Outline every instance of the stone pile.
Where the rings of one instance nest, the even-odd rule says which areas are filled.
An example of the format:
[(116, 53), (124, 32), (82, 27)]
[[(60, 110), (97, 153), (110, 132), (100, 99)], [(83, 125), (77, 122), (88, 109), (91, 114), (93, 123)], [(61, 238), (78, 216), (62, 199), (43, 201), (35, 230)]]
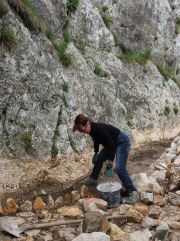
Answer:
[[(141, 202), (134, 204), (136, 205), (120, 204), (117, 208), (107, 209), (107, 204), (104, 200), (93, 197), (85, 185), (81, 187), (81, 190), (75, 190), (63, 197), (58, 197), (55, 201), (49, 193), (46, 198), (39, 196), (32, 202), (27, 200), (20, 204), (15, 202), (12, 198), (7, 199), (5, 203), (2, 203), (0, 212), (7, 215), (13, 214), (24, 219), (24, 223), (46, 223), (61, 220), (83, 219), (83, 224), (56, 226), (46, 229), (42, 229), (26, 231), (20, 238), (14, 238), (0, 231), (0, 240), (7, 241), (11, 240), (18, 241), (76, 241), (149, 241), (157, 241), (161, 240), (168, 241), (176, 241), (180, 240), (180, 150), (180, 135), (172, 141), (171, 145), (151, 167), (152, 171), (150, 177), (144, 173), (132, 175), (132, 178), (140, 194)], [(126, 215), (127, 219), (122, 220), (111, 216)]]

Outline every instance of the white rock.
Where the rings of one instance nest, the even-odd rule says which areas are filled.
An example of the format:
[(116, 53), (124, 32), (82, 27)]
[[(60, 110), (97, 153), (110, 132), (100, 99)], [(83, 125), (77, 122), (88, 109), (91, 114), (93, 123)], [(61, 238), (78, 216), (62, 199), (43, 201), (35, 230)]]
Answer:
[(141, 192), (140, 197), (141, 197), (141, 201), (146, 204), (150, 204), (153, 203), (153, 194), (148, 192)]
[(152, 229), (150, 228), (154, 227), (158, 226), (159, 222), (159, 221), (149, 217), (145, 217), (142, 219), (142, 223), (141, 224), (143, 228), (145, 228)]
[(79, 236), (72, 240), (73, 241), (110, 241), (110, 236), (109, 236), (104, 233), (100, 232), (94, 232), (92, 233), (83, 233), (79, 235)]
[(149, 182), (149, 184), (151, 191), (155, 194), (162, 194), (163, 193), (163, 189), (158, 183), (155, 179), (150, 176), (149, 179), (150, 184)]
[(130, 234), (130, 241), (149, 241), (149, 238), (152, 236), (150, 231), (147, 229), (142, 230), (144, 231), (137, 231)]
[(157, 231), (162, 230), (169, 230), (169, 227), (167, 222), (161, 221), (157, 227), (156, 229)]
[(155, 167), (157, 168), (155, 169), (162, 170), (163, 170), (167, 168), (167, 166), (165, 162), (164, 161), (164, 160), (159, 159), (156, 163)]
[(166, 177), (166, 170), (158, 170), (154, 171), (151, 175), (152, 178), (157, 181), (165, 181)]
[(25, 231), (26, 234), (31, 237), (36, 237), (41, 231), (41, 229), (31, 229), (33, 230), (29, 230)]
[(149, 180), (148, 176), (144, 173), (140, 173), (138, 174), (134, 174), (132, 175), (132, 179), (134, 184), (137, 188), (139, 192), (144, 191), (146, 191), (148, 189), (149, 191)]
[(83, 198), (83, 203), (84, 209), (86, 212), (89, 211), (97, 209), (97, 208), (105, 210), (107, 207), (107, 202), (101, 199), (97, 198), (85, 198), (84, 200)]
[(172, 167), (176, 167), (180, 166), (180, 154), (174, 161), (172, 165), (174, 166)]

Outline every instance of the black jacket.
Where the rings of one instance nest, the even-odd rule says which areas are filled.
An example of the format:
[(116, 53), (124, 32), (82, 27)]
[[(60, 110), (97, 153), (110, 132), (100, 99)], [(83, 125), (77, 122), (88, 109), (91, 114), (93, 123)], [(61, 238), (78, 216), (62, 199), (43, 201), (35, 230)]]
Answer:
[(120, 133), (120, 130), (117, 128), (107, 124), (102, 123), (98, 123), (92, 122), (91, 125), (91, 130), (90, 135), (92, 138), (94, 142), (94, 153), (99, 152), (99, 145), (102, 144), (103, 146), (103, 147), (107, 148), (109, 160), (113, 161), (115, 157), (116, 145), (117, 138)]

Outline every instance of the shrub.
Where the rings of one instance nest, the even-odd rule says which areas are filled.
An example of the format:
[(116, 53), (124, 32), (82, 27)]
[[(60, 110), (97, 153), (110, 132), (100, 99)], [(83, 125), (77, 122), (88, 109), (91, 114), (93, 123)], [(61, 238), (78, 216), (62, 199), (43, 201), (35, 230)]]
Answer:
[(176, 74), (177, 76), (180, 72), (180, 70), (179, 66), (176, 70)]
[(9, 9), (9, 8), (5, 0), (1, 0), (0, 5), (0, 17), (1, 17), (6, 14), (8, 13)]
[(137, 62), (141, 64), (146, 64), (148, 60), (151, 60), (152, 58), (151, 50), (149, 50), (144, 53), (137, 53), (136, 51), (129, 49), (128, 49), (123, 46), (123, 47), (122, 49), (122, 45), (121, 47), (123, 52), (123, 55), (119, 58), (128, 62)]
[(106, 77), (109, 75), (99, 66), (101, 65), (97, 64), (96, 63), (94, 72), (97, 76), (102, 77)]
[(51, 149), (51, 153), (52, 157), (56, 157), (58, 153), (58, 150), (56, 146), (54, 144)]
[(73, 39), (73, 41), (77, 49), (79, 49), (79, 51), (83, 54), (85, 54), (85, 51), (86, 43), (85, 43), (82, 41), (78, 39)]
[(178, 107), (174, 107), (173, 110), (176, 115), (177, 115), (179, 111)]
[(117, 34), (113, 34), (114, 38), (115, 46), (119, 47), (121, 45), (119, 36)]
[(72, 149), (75, 150), (75, 142), (72, 135), (68, 135), (69, 142)]
[(111, 28), (109, 27), (111, 26), (113, 22), (111, 17), (103, 14), (101, 16), (103, 20), (103, 21), (107, 28)]
[(49, 30), (47, 30), (46, 33), (46, 37), (53, 43), (55, 39), (55, 37), (54, 33)]
[(67, 82), (63, 82), (62, 87), (62, 88), (64, 92), (68, 93), (69, 89), (69, 86)]
[(174, 68), (167, 66), (156, 65), (158, 69), (161, 74), (162, 75), (167, 79), (169, 78), (173, 80), (177, 85), (179, 88), (180, 86), (180, 81), (174, 76), (174, 72), (176, 72)]
[(68, 0), (67, 5), (67, 9), (68, 7), (69, 12), (75, 12), (78, 6), (79, 2), (79, 0)]
[(0, 31), (0, 42), (1, 42), (6, 46), (9, 51), (12, 51), (16, 49), (18, 45), (18, 43), (13, 31), (12, 30), (11, 28), (7, 26), (3, 26)]
[(30, 0), (15, 0), (17, 1), (12, 0), (8, 0), (8, 1), (10, 5), (15, 11), (22, 19), (26, 27), (28, 27), (30, 31), (45, 31), (46, 26), (42, 18), (38, 13), (34, 6), (32, 4)]
[(180, 17), (179, 15), (176, 19), (175, 28), (175, 34), (177, 34), (177, 36), (180, 32)]
[(68, 106), (68, 101), (66, 96), (64, 95), (63, 94), (62, 98), (64, 105), (67, 109)]
[(71, 36), (69, 32), (65, 31), (63, 33), (64, 41), (68, 43), (71, 41)]
[(108, 6), (102, 6), (102, 12), (104, 12), (104, 13), (108, 10)]
[(25, 148), (26, 153), (31, 153), (32, 149), (33, 149), (32, 146), (32, 133), (30, 132), (26, 132), (22, 134), (21, 135), (21, 140), (23, 144), (24, 150)]
[(168, 116), (170, 113), (170, 107), (169, 106), (165, 106), (164, 113), (165, 116)]
[(72, 62), (72, 58), (71, 54), (66, 52), (66, 51), (68, 44), (67, 42), (63, 42), (59, 44), (59, 45), (55, 43), (53, 45), (56, 50), (57, 50), (59, 58), (62, 64), (66, 67), (68, 67)]

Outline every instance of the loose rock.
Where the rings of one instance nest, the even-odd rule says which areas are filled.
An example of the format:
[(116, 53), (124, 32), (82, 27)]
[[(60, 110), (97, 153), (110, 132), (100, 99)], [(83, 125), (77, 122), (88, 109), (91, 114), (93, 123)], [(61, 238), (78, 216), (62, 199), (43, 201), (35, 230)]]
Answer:
[(85, 217), (84, 216), (83, 212), (77, 207), (75, 206), (69, 206), (71, 207), (67, 206), (64, 206), (57, 210), (57, 212), (64, 216), (66, 216), (72, 218), (76, 217), (81, 218)]
[(127, 212), (128, 220), (129, 220), (133, 222), (137, 222), (137, 223), (141, 222), (141, 221), (143, 217), (143, 215), (139, 212), (133, 208), (132, 208)]
[(141, 192), (141, 196), (140, 194), (141, 198), (141, 201), (146, 204), (150, 204), (153, 203), (153, 194), (148, 192)]
[(142, 220), (142, 224), (141, 222), (142, 227), (150, 229), (153, 227), (154, 227), (158, 226), (159, 222), (159, 221), (149, 217), (144, 217)]
[(28, 201), (23, 202), (25, 203), (20, 206), (20, 210), (23, 212), (31, 212), (32, 210), (32, 202), (31, 202), (27, 200)]
[(134, 206), (135, 210), (136, 210), (142, 214), (144, 216), (149, 216), (149, 211), (148, 206), (142, 203), (139, 203)]
[(161, 213), (161, 208), (158, 206), (153, 205), (153, 206), (150, 207), (150, 215), (148, 215), (152, 218), (158, 219)]
[(46, 209), (46, 205), (42, 199), (41, 197), (36, 197), (34, 204), (34, 208), (36, 211), (40, 211), (41, 210)]
[(15, 201), (11, 198), (8, 198), (6, 202), (5, 207), (3, 209), (4, 212), (9, 214), (14, 213), (18, 210), (19, 207), (18, 206)]
[(72, 240), (73, 241), (110, 241), (110, 236), (109, 236), (104, 233), (100, 232), (94, 232), (92, 233), (84, 233), (79, 235), (79, 236)]

